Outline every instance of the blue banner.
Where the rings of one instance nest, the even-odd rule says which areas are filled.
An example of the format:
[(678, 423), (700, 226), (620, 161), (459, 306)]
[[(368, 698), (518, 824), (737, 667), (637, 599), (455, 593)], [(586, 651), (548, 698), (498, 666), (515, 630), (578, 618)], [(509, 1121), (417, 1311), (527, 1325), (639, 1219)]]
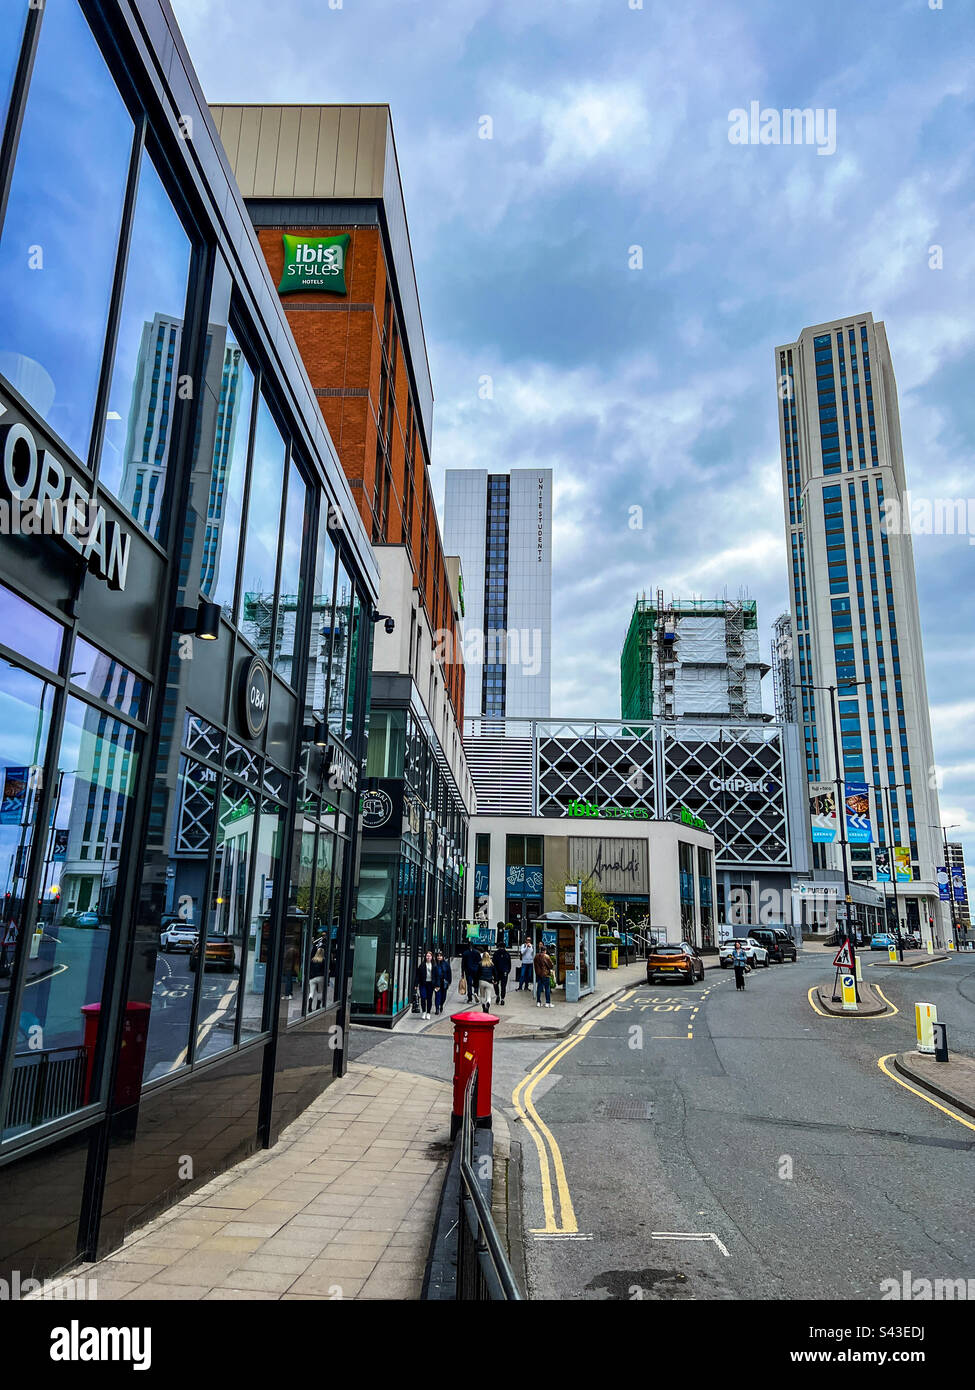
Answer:
[(939, 898), (942, 901), (949, 901), (949, 880), (948, 869), (944, 866), (939, 866), (936, 871), (937, 875)]
[(878, 882), (886, 883), (891, 882), (890, 857), (890, 851), (886, 848), (878, 848), (875, 852), (875, 856), (876, 872), (875, 877)]
[(489, 893), (489, 865), (475, 865), (475, 893), (479, 895), (485, 895)]
[(541, 867), (529, 867), (514, 865), (509, 865), (506, 874), (506, 883), (508, 895), (512, 897), (533, 898), (541, 898), (542, 894), (543, 871)]
[(845, 781), (845, 809), (848, 843), (858, 845), (870, 845), (873, 841), (870, 813), (869, 787), (865, 781)]
[(951, 877), (954, 902), (963, 904), (967, 902), (967, 895), (964, 871), (962, 865), (956, 865), (951, 867)]

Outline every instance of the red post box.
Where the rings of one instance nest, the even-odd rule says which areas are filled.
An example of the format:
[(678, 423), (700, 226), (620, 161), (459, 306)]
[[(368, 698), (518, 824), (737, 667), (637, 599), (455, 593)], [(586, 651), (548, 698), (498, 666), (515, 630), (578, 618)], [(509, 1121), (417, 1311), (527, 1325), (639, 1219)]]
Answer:
[(454, 1026), (454, 1055), (453, 1104), (451, 1123), (451, 1138), (455, 1137), (462, 1122), (465, 1091), (472, 1072), (476, 1066), (478, 1074), (475, 1102), (475, 1123), (480, 1128), (492, 1128), (491, 1099), (493, 1060), (493, 1030), (500, 1021), (499, 1017), (476, 1011), (464, 1011), (450, 1016)]
[[(148, 1004), (131, 1001), (125, 1005), (122, 1042), (115, 1088), (115, 1106), (119, 1108), (135, 1103), (140, 1096), (147, 1038), (150, 1008)], [(84, 1098), (86, 1104), (91, 1098), (94, 1064), (100, 1019), (101, 1004), (82, 1005), (85, 1032), (84, 1042), (87, 1052)]]

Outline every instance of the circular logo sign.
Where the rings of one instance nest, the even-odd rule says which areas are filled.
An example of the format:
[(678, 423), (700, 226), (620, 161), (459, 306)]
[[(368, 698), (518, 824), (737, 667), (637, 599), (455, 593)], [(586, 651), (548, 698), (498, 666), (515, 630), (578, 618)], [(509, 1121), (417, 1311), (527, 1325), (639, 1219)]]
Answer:
[(384, 790), (375, 790), (364, 793), (362, 800), (361, 818), (363, 826), (370, 829), (379, 829), (391, 820), (393, 813), (393, 803), (389, 795)]
[(242, 669), (239, 687), (239, 714), (242, 725), (247, 737), (257, 739), (263, 731), (267, 722), (270, 686), (270, 678), (267, 666), (260, 658), (255, 656), (246, 661)]

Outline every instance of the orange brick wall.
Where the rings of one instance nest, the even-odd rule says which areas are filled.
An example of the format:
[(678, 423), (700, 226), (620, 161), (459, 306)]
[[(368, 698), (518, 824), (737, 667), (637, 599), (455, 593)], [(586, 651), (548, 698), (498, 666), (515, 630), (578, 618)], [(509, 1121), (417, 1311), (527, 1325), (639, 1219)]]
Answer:
[[(446, 628), (456, 637), (443, 550), (430, 483), (429, 468), (417, 430), (413, 472), (415, 492), (412, 525), (406, 534), (407, 449), (409, 378), (400, 340), (391, 366), (395, 413), (390, 432), (389, 457), (391, 476), (386, 533), (382, 535), (379, 500), (381, 483), (376, 468), (383, 359), (382, 338), (388, 272), (379, 231), (376, 227), (259, 228), (258, 238), (276, 285), (280, 280), (284, 263), (282, 230), (320, 237), (348, 232), (351, 238), (346, 265), (347, 295), (309, 292), (282, 295), (281, 301), (313, 388), (338, 393), (316, 397), (368, 533), (376, 543), (407, 544), (415, 579), (423, 594), (428, 621), (435, 630)], [(463, 728), (464, 666), (459, 660), (445, 665), (443, 675), (458, 723)]]

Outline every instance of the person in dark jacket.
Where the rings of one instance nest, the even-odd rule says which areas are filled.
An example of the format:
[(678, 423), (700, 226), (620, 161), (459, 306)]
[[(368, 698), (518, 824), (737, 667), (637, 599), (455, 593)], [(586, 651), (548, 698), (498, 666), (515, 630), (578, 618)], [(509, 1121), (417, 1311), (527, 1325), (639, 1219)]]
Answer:
[(443, 1014), (447, 995), (452, 979), (452, 973), (449, 962), (441, 951), (437, 951), (435, 962), (435, 1012), (437, 1016)]
[(418, 966), (415, 981), (415, 985), (419, 992), (421, 1017), (425, 1019), (431, 1018), (430, 1010), (436, 985), (436, 965), (434, 959), (433, 952), (428, 950)]
[(495, 982), (495, 967), (490, 953), (486, 950), (481, 954), (478, 975), (478, 987), (480, 1007), (484, 1012), (488, 1013)]
[(496, 949), (493, 956), (493, 962), (495, 970), (495, 1001), (504, 1006), (507, 984), (512, 966), (510, 954), (502, 942)]
[(467, 1003), (472, 1004), (477, 985), (480, 967), (481, 954), (478, 948), (471, 943), (465, 951), (462, 958), (463, 973), (467, 988)]

